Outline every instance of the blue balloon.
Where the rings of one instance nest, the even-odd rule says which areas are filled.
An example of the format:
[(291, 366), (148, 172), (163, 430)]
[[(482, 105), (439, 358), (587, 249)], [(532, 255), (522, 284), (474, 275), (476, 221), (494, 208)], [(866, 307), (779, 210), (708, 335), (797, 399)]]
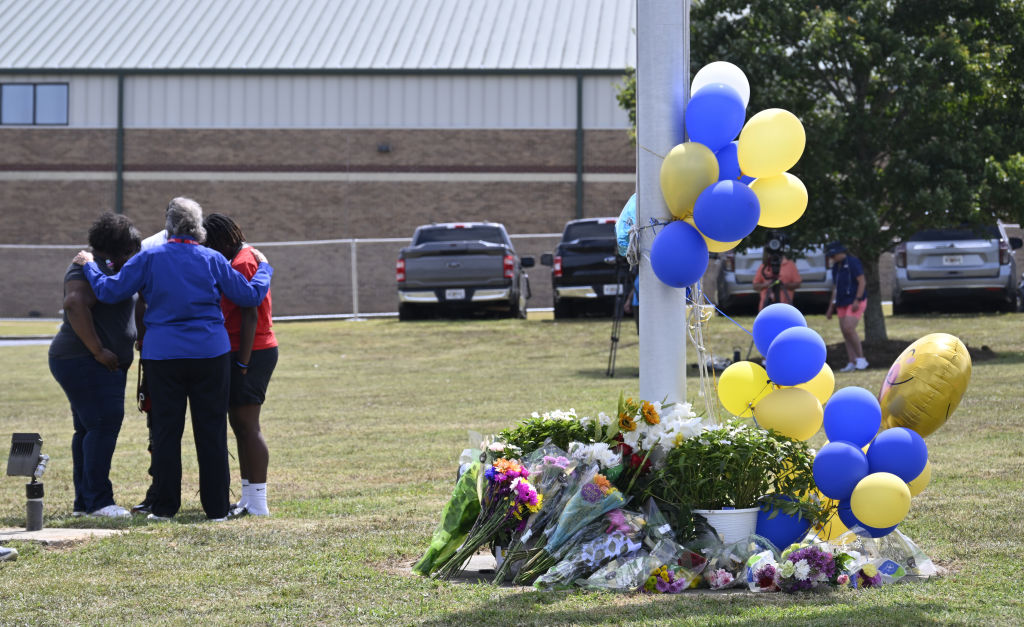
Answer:
[(769, 347), (766, 357), (766, 368), (769, 379), (779, 386), (794, 386), (811, 380), (821, 371), (826, 359), (826, 346), (819, 334), (812, 329), (805, 327), (792, 327), (779, 333)]
[(618, 250), (619, 255), (625, 256), (628, 250), (630, 229), (637, 223), (637, 194), (633, 193), (624, 206), (615, 224), (615, 228)]
[[(789, 515), (779, 510), (774, 518), (770, 518), (777, 510), (773, 508), (766, 511), (762, 510), (758, 512), (756, 528), (756, 534), (768, 539), (780, 550), (802, 539), (809, 530), (811, 523), (808, 519), (800, 517), (796, 514)], [(792, 497), (781, 497), (787, 500), (793, 500)]]
[(813, 464), (813, 475), (815, 483), (822, 494), (831, 499), (838, 500), (849, 500), (858, 482), (869, 474), (869, 463), (863, 451), (858, 447), (848, 442), (838, 441), (830, 441), (818, 451)]
[(762, 356), (766, 356), (771, 343), (780, 332), (792, 327), (807, 327), (806, 320), (801, 312), (791, 305), (783, 303), (776, 303), (766, 307), (756, 316), (752, 329), (752, 333), (755, 344)]
[(872, 392), (860, 387), (846, 387), (835, 392), (826, 403), (824, 410), (824, 428), (829, 441), (846, 441), (859, 448), (867, 444), (875, 437), (881, 424), (881, 408), (878, 400)]
[(715, 152), (724, 147), (737, 137), (743, 127), (745, 115), (745, 108), (741, 97), (735, 89), (722, 83), (714, 83), (705, 86), (692, 96), (685, 110), (685, 125), (690, 141), (699, 142)]
[(904, 481), (908, 483), (917, 477), (924, 469), (928, 459), (927, 445), (922, 437), (913, 430), (901, 427), (896, 427), (882, 432), (877, 435), (868, 450), (867, 457), (872, 473), (879, 472), (887, 472), (898, 476)]
[(735, 180), (747, 185), (756, 179), (743, 174), (738, 163), (738, 142), (734, 141), (728, 144), (717, 152), (716, 155), (719, 167), (719, 180)]
[(898, 524), (887, 528), (880, 528), (870, 527), (860, 522), (853, 513), (849, 500), (843, 500), (838, 505), (838, 515), (840, 519), (847, 528), (853, 530), (858, 527), (866, 533), (858, 533), (858, 535), (866, 535), (873, 538), (878, 538), (886, 536), (896, 529)]
[(737, 181), (717, 181), (705, 188), (697, 198), (694, 206), (693, 219), (701, 233), (714, 240), (724, 242), (740, 240), (748, 235), (756, 228), (760, 215), (760, 202), (752, 189)]
[(651, 247), (650, 255), (652, 270), (659, 279), (668, 286), (678, 288), (685, 287), (700, 281), (707, 267), (709, 259), (708, 249), (705, 240), (697, 230), (684, 221), (674, 221), (667, 225), (656, 235)]

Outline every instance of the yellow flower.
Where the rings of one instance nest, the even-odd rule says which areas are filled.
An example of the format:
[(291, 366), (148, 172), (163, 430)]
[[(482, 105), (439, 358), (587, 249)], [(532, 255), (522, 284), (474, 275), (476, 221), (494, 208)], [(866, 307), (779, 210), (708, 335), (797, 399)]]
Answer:
[(539, 493), (537, 495), (537, 501), (536, 505), (527, 505), (528, 510), (532, 513), (535, 513), (542, 509), (542, 505), (543, 495)]
[(643, 401), (641, 407), (641, 412), (643, 419), (647, 424), (652, 425), (658, 424), (661, 421), (657, 411), (653, 405), (647, 401)]
[(867, 563), (862, 568), (863, 573), (868, 577), (873, 577), (877, 575), (878, 571), (877, 567), (873, 564)]
[(619, 427), (620, 431), (627, 432), (633, 432), (636, 428), (636, 424), (632, 416), (631, 416), (626, 413), (621, 413), (619, 417)]

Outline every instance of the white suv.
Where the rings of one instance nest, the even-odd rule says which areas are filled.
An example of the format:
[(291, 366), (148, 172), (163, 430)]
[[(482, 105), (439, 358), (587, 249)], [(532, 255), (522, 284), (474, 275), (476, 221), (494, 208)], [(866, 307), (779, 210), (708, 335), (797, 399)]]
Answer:
[[(741, 252), (733, 251), (719, 254), (717, 284), (717, 306), (726, 313), (747, 312), (756, 312), (759, 299), (759, 291), (753, 287), (753, 281), (763, 258), (763, 247), (751, 247)], [(826, 263), (823, 246), (819, 245), (805, 251), (802, 257), (794, 260), (801, 277), (801, 287), (796, 290), (794, 305), (804, 313), (815, 312), (824, 312), (828, 305), (832, 287), (831, 275)]]

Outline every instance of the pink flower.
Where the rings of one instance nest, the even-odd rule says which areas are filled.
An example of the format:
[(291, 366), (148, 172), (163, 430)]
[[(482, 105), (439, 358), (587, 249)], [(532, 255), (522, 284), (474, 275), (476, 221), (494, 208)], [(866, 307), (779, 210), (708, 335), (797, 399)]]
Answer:
[(848, 575), (844, 573), (845, 574), (840, 574), (837, 578), (837, 584), (840, 585), (847, 585), (849, 582), (849, 577)]

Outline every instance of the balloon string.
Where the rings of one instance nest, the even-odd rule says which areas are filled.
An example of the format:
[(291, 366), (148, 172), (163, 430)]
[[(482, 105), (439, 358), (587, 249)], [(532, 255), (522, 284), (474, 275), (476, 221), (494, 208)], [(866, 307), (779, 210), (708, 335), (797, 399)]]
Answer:
[(638, 147), (648, 153), (659, 158), (660, 160), (664, 160), (666, 157), (650, 149), (645, 146), (638, 144)]

